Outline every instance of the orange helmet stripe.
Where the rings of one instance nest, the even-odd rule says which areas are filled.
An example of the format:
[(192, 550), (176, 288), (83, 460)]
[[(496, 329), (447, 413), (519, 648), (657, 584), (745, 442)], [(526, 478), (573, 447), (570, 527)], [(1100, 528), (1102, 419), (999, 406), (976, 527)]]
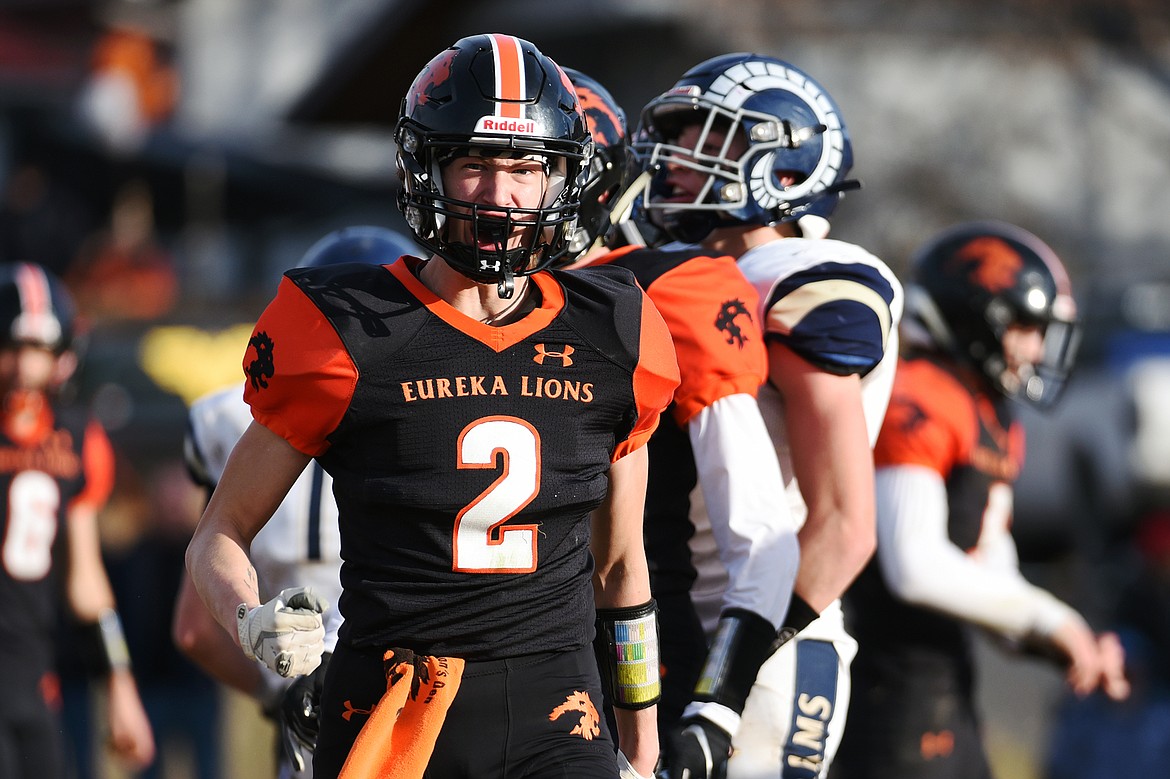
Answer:
[(492, 44), (496, 78), (497, 116), (520, 119), (525, 117), (523, 101), (526, 97), (526, 84), (522, 45), (519, 39), (508, 35), (490, 34)]
[(17, 271), (16, 280), (20, 298), (21, 308), (21, 313), (35, 319), (50, 314), (50, 294), (48, 281), (41, 269), (26, 263), (22, 263)]

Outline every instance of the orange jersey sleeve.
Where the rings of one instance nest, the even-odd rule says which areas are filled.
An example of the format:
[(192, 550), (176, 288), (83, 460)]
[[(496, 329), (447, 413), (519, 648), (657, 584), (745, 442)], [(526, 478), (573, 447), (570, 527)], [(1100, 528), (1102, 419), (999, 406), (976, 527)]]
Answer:
[(616, 461), (645, 444), (657, 427), (662, 410), (669, 404), (679, 383), (679, 368), (670, 333), (661, 315), (643, 291), (639, 357), (634, 373), (633, 384), (634, 397), (637, 407), (637, 422), (628, 437), (617, 444), (611, 460)]
[(767, 377), (767, 352), (757, 319), (758, 297), (755, 289), (740, 273), (732, 257), (701, 257), (691, 259), (658, 277), (647, 291), (666, 322), (676, 349), (680, 372), (680, 384), (675, 396), (674, 417), (681, 427), (696, 414), (724, 396), (742, 393), (755, 396)]
[(97, 421), (90, 421), (85, 430), (82, 452), (83, 469), (85, 476), (85, 487), (71, 502), (72, 506), (87, 505), (98, 511), (108, 501), (113, 489), (115, 472), (113, 448), (105, 431)]
[(946, 479), (955, 464), (967, 462), (977, 440), (979, 426), (975, 407), (969, 394), (954, 378), (928, 360), (900, 360), (890, 402), (874, 451), (875, 466), (918, 465), (933, 469)]
[(329, 448), (328, 437), (337, 427), (347, 410), (357, 382), (357, 369), (334, 327), (294, 283), (283, 277), (276, 295), (256, 324), (243, 361), (245, 376), (244, 397), (257, 421), (284, 438), (296, 449), (310, 456), (320, 455)]

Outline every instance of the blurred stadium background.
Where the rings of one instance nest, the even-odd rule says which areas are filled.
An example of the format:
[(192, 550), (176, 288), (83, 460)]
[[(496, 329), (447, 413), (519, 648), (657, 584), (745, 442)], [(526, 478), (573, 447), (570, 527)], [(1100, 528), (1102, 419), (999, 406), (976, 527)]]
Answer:
[[(560, 63), (580, 69), (606, 84), (631, 116), (692, 64), (726, 51), (753, 50), (790, 60), (815, 75), (840, 104), (853, 138), (860, 192), (847, 196), (834, 221), (834, 235), (865, 245), (901, 272), (917, 242), (954, 221), (997, 217), (1026, 226), (1049, 242), (1070, 266), (1086, 326), (1081, 362), (1063, 404), (1047, 416), (1025, 415), (1032, 448), (1017, 498), (1016, 526), (1027, 573), (1082, 609), (1101, 628), (1117, 620), (1117, 600), (1161, 537), (1148, 526), (1170, 502), (1170, 55), (1170, 5), (1152, 0), (583, 0), (568, 4), (545, 0), (0, 0), (0, 260), (37, 259), (65, 277), (78, 295), (89, 329), (77, 393), (106, 423), (121, 456), (117, 491), (104, 520), (107, 552), (144, 683), (156, 697), (159, 718), (184, 707), (192, 717), (214, 716), (218, 744), (177, 725), (158, 777), (266, 776), (271, 759), (268, 727), (247, 700), (212, 693), (204, 708), (185, 703), (193, 668), (181, 666), (169, 648), (169, 606), (182, 549), (203, 501), (186, 483), (180, 460), (186, 402), (206, 391), (239, 380), (239, 359), (250, 325), (286, 267), (330, 228), (358, 223), (403, 227), (396, 209), (392, 129), (400, 98), (421, 66), (437, 51), (465, 34), (502, 30), (530, 39)], [(1057, 671), (986, 648), (984, 677), (989, 739), (1001, 777), (1041, 778), (1062, 695)], [(119, 775), (97, 755), (85, 762), (94, 775)], [(1147, 607), (1168, 631), (1170, 608), (1165, 601)]]

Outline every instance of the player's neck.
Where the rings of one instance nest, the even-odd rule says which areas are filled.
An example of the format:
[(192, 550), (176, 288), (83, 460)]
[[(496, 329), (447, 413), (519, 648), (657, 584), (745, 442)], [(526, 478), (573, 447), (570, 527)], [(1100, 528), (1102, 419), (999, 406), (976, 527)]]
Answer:
[(738, 258), (753, 248), (796, 235), (796, 230), (790, 222), (776, 225), (740, 226), (718, 228), (712, 231), (702, 243), (713, 255), (728, 255)]
[(442, 260), (431, 259), (420, 268), (419, 277), (423, 284), (440, 298), (468, 317), (493, 326), (503, 326), (519, 320), (536, 307), (537, 300), (528, 276), (514, 278), (514, 290), (511, 298), (500, 298), (496, 283), (478, 283), (455, 270)]

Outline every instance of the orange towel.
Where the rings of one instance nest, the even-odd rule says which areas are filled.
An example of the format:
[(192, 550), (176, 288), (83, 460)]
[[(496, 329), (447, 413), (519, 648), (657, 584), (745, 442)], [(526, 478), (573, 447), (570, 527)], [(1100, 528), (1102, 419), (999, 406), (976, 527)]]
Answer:
[(465, 662), (460, 658), (416, 655), (408, 649), (390, 649), (383, 655), (388, 689), (374, 708), (351, 749), (338, 779), (421, 779), (429, 761), (448, 709), (458, 691)]

